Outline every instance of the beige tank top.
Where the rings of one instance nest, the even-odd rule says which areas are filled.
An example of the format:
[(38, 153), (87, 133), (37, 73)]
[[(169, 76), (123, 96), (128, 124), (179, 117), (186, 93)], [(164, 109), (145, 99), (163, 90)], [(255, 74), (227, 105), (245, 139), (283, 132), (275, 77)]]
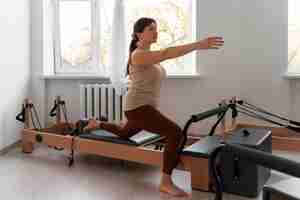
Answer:
[(129, 89), (126, 95), (125, 102), (125, 111), (132, 110), (144, 105), (150, 105), (157, 108), (158, 101), (160, 94), (160, 90), (162, 81), (166, 76), (166, 72), (164, 68), (158, 64), (153, 65), (129, 65), (129, 78), (130, 82), (129, 85)]

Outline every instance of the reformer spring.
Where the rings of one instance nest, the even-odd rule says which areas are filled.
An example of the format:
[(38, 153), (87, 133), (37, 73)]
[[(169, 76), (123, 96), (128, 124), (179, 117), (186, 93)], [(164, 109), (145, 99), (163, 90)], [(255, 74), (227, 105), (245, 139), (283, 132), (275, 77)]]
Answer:
[[(281, 126), (294, 131), (296, 132), (300, 132), (300, 126), (299, 128), (300, 122), (294, 121), (270, 112), (256, 106), (245, 101), (239, 100), (241, 101), (237, 101), (236, 107), (237, 107), (238, 112), (246, 115), (250, 117), (258, 119), (277, 125)], [(266, 116), (271, 116), (274, 118), (276, 118), (287, 122), (290, 124), (284, 124), (282, 123), (269, 118)], [(293, 125), (288, 125), (291, 124)]]

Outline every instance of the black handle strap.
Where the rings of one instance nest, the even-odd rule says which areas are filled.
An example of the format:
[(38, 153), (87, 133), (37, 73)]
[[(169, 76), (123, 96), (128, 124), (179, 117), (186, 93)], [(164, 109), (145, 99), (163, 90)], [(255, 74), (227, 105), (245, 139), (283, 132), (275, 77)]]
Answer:
[(25, 107), (23, 103), (22, 110), (18, 115), (17, 113), (16, 120), (24, 123), (25, 121)]
[(49, 114), (51, 117), (55, 117), (57, 113), (56, 112), (58, 105), (56, 99), (54, 102), (54, 105), (51, 110)]
[(217, 122), (214, 124), (209, 133), (209, 136), (212, 136), (214, 133), (216, 128), (224, 117), (225, 116), (228, 109), (226, 109), (218, 118)]
[(240, 179), (240, 175), (239, 160), (240, 159), (239, 156), (236, 154), (234, 154), (233, 163), (233, 167), (234, 165), (233, 170), (234, 168), (233, 175), (233, 181), (235, 184), (239, 184), (238, 183)]

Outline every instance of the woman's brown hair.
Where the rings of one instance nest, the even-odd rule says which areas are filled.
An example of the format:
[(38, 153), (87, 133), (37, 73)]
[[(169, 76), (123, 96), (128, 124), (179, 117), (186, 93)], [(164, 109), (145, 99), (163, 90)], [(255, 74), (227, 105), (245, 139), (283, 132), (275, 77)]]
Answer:
[(135, 22), (133, 29), (132, 39), (130, 43), (129, 50), (129, 57), (127, 65), (127, 70), (126, 75), (129, 75), (129, 67), (131, 59), (131, 55), (133, 51), (137, 48), (137, 43), (139, 40), (137, 34), (138, 33), (142, 33), (146, 27), (153, 23), (156, 23), (155, 19), (149, 18), (144, 17), (139, 19)]

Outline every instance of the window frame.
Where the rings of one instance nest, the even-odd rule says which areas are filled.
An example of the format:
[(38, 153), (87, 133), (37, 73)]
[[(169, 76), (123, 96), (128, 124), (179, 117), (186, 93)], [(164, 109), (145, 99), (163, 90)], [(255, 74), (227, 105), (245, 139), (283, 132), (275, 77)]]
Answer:
[[(287, 67), (286, 76), (294, 77), (299, 78), (300, 70), (300, 63), (293, 64), (290, 59), (291, 59), (290, 54), (289, 56), (290, 46), (289, 48), (290, 40), (290, 20), (292, 19), (289, 19), (290, 15), (290, 9), (289, 11), (290, 5), (290, 0), (288, 0), (288, 30), (288, 40), (287, 59)], [(300, 46), (296, 49), (300, 51)], [(300, 52), (298, 53), (299, 54), (300, 54)], [(299, 25), (300, 27), (300, 24)]]
[[(54, 75), (61, 75), (59, 76), (68, 75), (66, 76), (72, 75), (79, 76), (84, 75), (107, 77), (107, 75), (104, 70), (104, 66), (101, 65), (100, 58), (99, 54), (100, 54), (100, 39), (101, 33), (100, 20), (100, 7), (101, 3), (97, 0), (54, 0), (53, 19), (53, 57), (54, 61), (53, 66), (54, 70), (53, 71)], [(61, 52), (60, 38), (59, 13), (59, 1), (89, 1), (91, 4), (91, 29), (92, 57), (91, 62), (80, 65), (74, 70), (70, 70), (71, 67), (68, 67), (66, 63), (63, 63)], [(190, 14), (191, 20), (190, 24), (192, 32), (193, 33), (190, 37), (193, 41), (199, 39), (199, 27), (197, 23), (197, 12), (199, 4), (198, 0), (191, 0), (192, 8), (193, 12)], [(184, 64), (193, 66), (191, 72), (187, 73), (181, 72), (168, 74), (168, 76), (191, 76), (198, 75), (198, 59), (197, 52), (193, 52), (190, 56), (189, 62)], [(90, 68), (86, 69), (88, 65)]]
[[(54, 74), (91, 74), (100, 73), (101, 68), (97, 67), (99, 64), (99, 56), (97, 56), (100, 48), (98, 41), (100, 32), (99, 31), (99, 19), (97, 16), (97, 9), (99, 5), (97, 0), (54, 0), (54, 24), (53, 22), (54, 29), (53, 33), (54, 45)], [(60, 11), (59, 6), (60, 2), (78, 2), (82, 1), (85, 2), (89, 2), (91, 7), (91, 46), (92, 50), (91, 55), (91, 60), (84, 64), (76, 65), (76, 69), (72, 69), (71, 65), (67, 63), (63, 62), (61, 51), (61, 47), (60, 26)]]

